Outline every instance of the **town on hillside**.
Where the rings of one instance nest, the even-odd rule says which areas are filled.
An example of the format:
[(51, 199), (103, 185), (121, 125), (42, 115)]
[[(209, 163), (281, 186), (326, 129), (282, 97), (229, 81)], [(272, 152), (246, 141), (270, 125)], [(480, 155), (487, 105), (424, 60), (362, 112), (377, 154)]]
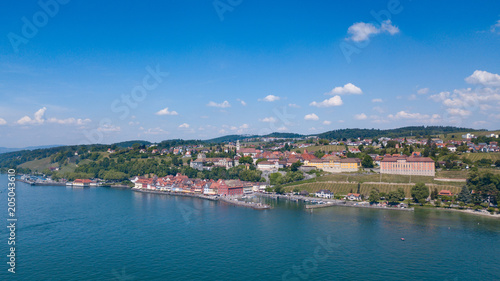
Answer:
[[(199, 141), (180, 141), (156, 143), (130, 143), (126, 146), (110, 145), (69, 147), (57, 150), (46, 158), (49, 166), (40, 172), (47, 177), (24, 176), (23, 180), (35, 184), (46, 184), (57, 183), (80, 187), (104, 185), (127, 186), (139, 190), (154, 190), (166, 192), (212, 196), (242, 196), (254, 193), (291, 194), (323, 198), (327, 196), (357, 201), (367, 201), (369, 196), (372, 203), (400, 203), (406, 200), (424, 203), (413, 196), (412, 189), (419, 183), (426, 183), (425, 202), (437, 205), (438, 201), (446, 206), (459, 205), (458, 193), (468, 193), (464, 204), (472, 204), (471, 208), (478, 205), (486, 209), (497, 206), (500, 187), (496, 180), (499, 176), (500, 159), (499, 136), (493, 133), (478, 135), (467, 133), (454, 135), (397, 137), (323, 139), (316, 136), (286, 138), (274, 137), (258, 137), (212, 144)], [(20, 165), (18, 169), (26, 174), (33, 174), (27, 162)]]

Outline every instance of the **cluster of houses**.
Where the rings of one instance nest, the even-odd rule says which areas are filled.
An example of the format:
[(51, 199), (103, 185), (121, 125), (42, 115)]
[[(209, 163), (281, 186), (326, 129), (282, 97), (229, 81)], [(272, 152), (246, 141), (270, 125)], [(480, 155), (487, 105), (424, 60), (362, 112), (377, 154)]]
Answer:
[(263, 192), (267, 186), (265, 183), (257, 182), (246, 182), (238, 180), (224, 180), (220, 179), (216, 181), (212, 180), (192, 179), (184, 175), (178, 174), (159, 178), (158, 177), (146, 178), (136, 177), (131, 180), (134, 184), (134, 188), (142, 190), (175, 192), (178, 193), (195, 194), (228, 196), (235, 196), (249, 194), (256, 192)]

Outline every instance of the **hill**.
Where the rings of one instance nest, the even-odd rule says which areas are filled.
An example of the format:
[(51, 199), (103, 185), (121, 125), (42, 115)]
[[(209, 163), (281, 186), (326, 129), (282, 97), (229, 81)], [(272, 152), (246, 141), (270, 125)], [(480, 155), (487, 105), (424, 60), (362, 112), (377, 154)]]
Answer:
[(151, 143), (151, 142), (143, 140), (134, 140), (130, 141), (125, 141), (113, 144), (116, 145), (118, 147), (122, 148), (126, 148), (131, 147), (136, 143), (140, 144), (141, 145), (150, 145)]
[(436, 135), (453, 133), (464, 132), (464, 131), (469, 132), (486, 131), (484, 130), (477, 130), (469, 128), (463, 128), (448, 126), (409, 126), (400, 128), (383, 130), (379, 129), (340, 129), (327, 132), (316, 135), (320, 138), (327, 139), (334, 139), (339, 140), (344, 138), (349, 139), (361, 137), (362, 138), (369, 138), (388, 137), (392, 138), (417, 136), (418, 137), (432, 136)]
[(286, 133), (275, 132), (265, 135), (229, 135), (211, 139), (207, 140), (205, 140), (205, 142), (210, 143), (233, 142), (234, 142), (238, 140), (250, 139), (255, 138), (268, 138), (272, 137), (277, 138), (299, 138), (304, 137), (304, 135), (293, 133)]
[(32, 150), (50, 148), (63, 146), (61, 145), (46, 145), (42, 146), (32, 146), (21, 148), (14, 148), (0, 147), (0, 154), (4, 153), (20, 151), (25, 150)]

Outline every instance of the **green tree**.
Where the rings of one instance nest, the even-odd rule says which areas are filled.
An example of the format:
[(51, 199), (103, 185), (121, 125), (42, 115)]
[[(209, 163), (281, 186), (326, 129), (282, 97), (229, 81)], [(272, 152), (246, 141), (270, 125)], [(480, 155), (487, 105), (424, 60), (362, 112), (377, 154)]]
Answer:
[(291, 171), (293, 172), (298, 171), (298, 169), (301, 165), (302, 167), (302, 163), (299, 161), (296, 162), (291, 165)]
[(438, 192), (437, 188), (433, 188), (435, 189), (431, 192), (431, 200), (435, 200), (438, 196)]
[(314, 151), (314, 156), (318, 158), (321, 158), (326, 154), (320, 150), (319, 150), (315, 152)]
[(416, 185), (411, 188), (411, 194), (414, 200), (418, 203), (419, 203), (423, 204), (429, 195), (429, 191), (427, 187), (424, 183), (417, 183)]
[(466, 204), (470, 203), (472, 201), (472, 197), (470, 192), (467, 186), (463, 186), (461, 191), (458, 195), (457, 200)]
[(271, 186), (272, 185), (277, 185), (282, 183), (283, 175), (282, 177), (281, 173), (271, 173), (269, 176)]
[(370, 191), (370, 195), (369, 195), (368, 199), (370, 203), (377, 203), (380, 199), (379, 192), (376, 190), (374, 189)]
[(282, 194), (286, 191), (285, 190), (282, 186), (279, 185), (275, 187), (274, 190), (277, 194)]
[(245, 157), (241, 157), (239, 160), (239, 163), (242, 164), (253, 164), (253, 160), (252, 157), (248, 156), (244, 156)]
[(374, 166), (372, 157), (368, 155), (365, 155), (361, 163), (364, 168), (373, 168)]

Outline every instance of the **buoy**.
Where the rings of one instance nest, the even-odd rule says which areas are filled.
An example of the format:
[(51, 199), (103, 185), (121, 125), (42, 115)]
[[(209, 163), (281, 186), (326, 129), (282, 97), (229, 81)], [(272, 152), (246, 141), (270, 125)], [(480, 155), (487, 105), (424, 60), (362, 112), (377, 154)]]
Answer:
[(402, 241), (405, 241), (405, 238), (401, 238)]

